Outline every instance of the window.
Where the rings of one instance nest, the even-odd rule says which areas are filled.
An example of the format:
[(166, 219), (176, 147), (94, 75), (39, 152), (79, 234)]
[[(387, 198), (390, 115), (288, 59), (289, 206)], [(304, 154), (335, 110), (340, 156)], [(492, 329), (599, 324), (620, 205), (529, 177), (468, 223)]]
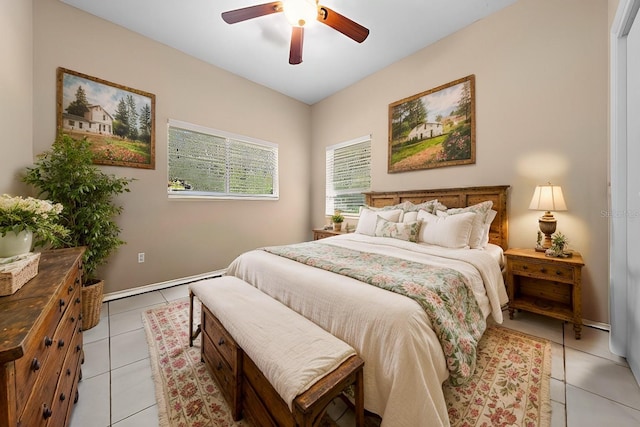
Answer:
[(278, 199), (278, 145), (272, 143), (174, 120), (169, 120), (168, 133), (168, 168), (169, 180), (168, 193), (170, 197), (244, 198), (255, 199)]
[(327, 147), (326, 152), (326, 200), (325, 214), (332, 215), (336, 209), (345, 214), (358, 214), (360, 206), (364, 205), (364, 197), (362, 193), (370, 190), (371, 138), (368, 134), (364, 137)]

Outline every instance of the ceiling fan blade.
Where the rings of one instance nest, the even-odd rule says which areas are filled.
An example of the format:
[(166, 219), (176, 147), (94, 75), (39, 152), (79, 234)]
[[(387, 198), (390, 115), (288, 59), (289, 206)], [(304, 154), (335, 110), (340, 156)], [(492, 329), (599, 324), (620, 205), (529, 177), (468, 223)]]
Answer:
[(304, 27), (293, 26), (292, 29), (292, 35), (291, 39), (290, 52), (289, 63), (292, 65), (300, 64), (302, 61), (303, 39), (304, 33)]
[(325, 6), (319, 6), (317, 20), (331, 27), (359, 43), (361, 43), (368, 37), (369, 33), (368, 29)]
[(222, 18), (226, 23), (231, 24), (266, 15), (283, 11), (282, 4), (280, 1), (276, 1), (269, 3), (263, 4), (242, 8), (221, 13)]

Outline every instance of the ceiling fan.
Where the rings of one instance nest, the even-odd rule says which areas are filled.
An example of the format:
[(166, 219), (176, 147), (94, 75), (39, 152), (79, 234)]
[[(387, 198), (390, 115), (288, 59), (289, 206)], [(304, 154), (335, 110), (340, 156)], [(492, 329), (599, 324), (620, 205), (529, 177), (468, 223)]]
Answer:
[(289, 63), (293, 65), (302, 63), (302, 51), (304, 31), (304, 25), (315, 19), (320, 22), (327, 25), (359, 43), (363, 42), (369, 34), (368, 29), (325, 6), (319, 5), (317, 0), (282, 0), (233, 10), (222, 13), (222, 18), (228, 25), (271, 14), (283, 12), (292, 26)]

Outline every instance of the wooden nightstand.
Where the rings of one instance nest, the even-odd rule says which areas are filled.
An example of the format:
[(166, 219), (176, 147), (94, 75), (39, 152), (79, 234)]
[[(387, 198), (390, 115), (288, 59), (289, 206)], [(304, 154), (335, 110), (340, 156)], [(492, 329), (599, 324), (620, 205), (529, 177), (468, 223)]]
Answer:
[(505, 252), (507, 264), (506, 282), (509, 299), (509, 318), (513, 319), (514, 310), (520, 309), (545, 315), (574, 323), (575, 338), (580, 340), (582, 327), (581, 306), (581, 268), (585, 265), (580, 253), (574, 252), (571, 258), (558, 258), (548, 257), (543, 253), (537, 252), (533, 249), (510, 249)]
[(343, 230), (341, 231), (335, 231), (331, 229), (327, 230), (323, 229), (313, 229), (313, 240), (317, 240), (333, 236), (342, 234), (346, 234), (347, 232)]

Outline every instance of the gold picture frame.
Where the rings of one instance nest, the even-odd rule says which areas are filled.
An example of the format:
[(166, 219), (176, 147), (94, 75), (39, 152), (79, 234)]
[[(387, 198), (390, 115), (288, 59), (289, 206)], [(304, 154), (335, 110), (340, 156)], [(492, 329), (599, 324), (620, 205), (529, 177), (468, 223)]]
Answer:
[(67, 134), (76, 139), (85, 138), (90, 141), (93, 155), (93, 162), (97, 164), (149, 169), (155, 169), (155, 95), (63, 68), (57, 68), (57, 132)]
[(389, 105), (389, 127), (388, 172), (393, 173), (475, 163), (476, 159), (475, 130), (475, 75), (470, 75), (465, 77), (398, 101)]

